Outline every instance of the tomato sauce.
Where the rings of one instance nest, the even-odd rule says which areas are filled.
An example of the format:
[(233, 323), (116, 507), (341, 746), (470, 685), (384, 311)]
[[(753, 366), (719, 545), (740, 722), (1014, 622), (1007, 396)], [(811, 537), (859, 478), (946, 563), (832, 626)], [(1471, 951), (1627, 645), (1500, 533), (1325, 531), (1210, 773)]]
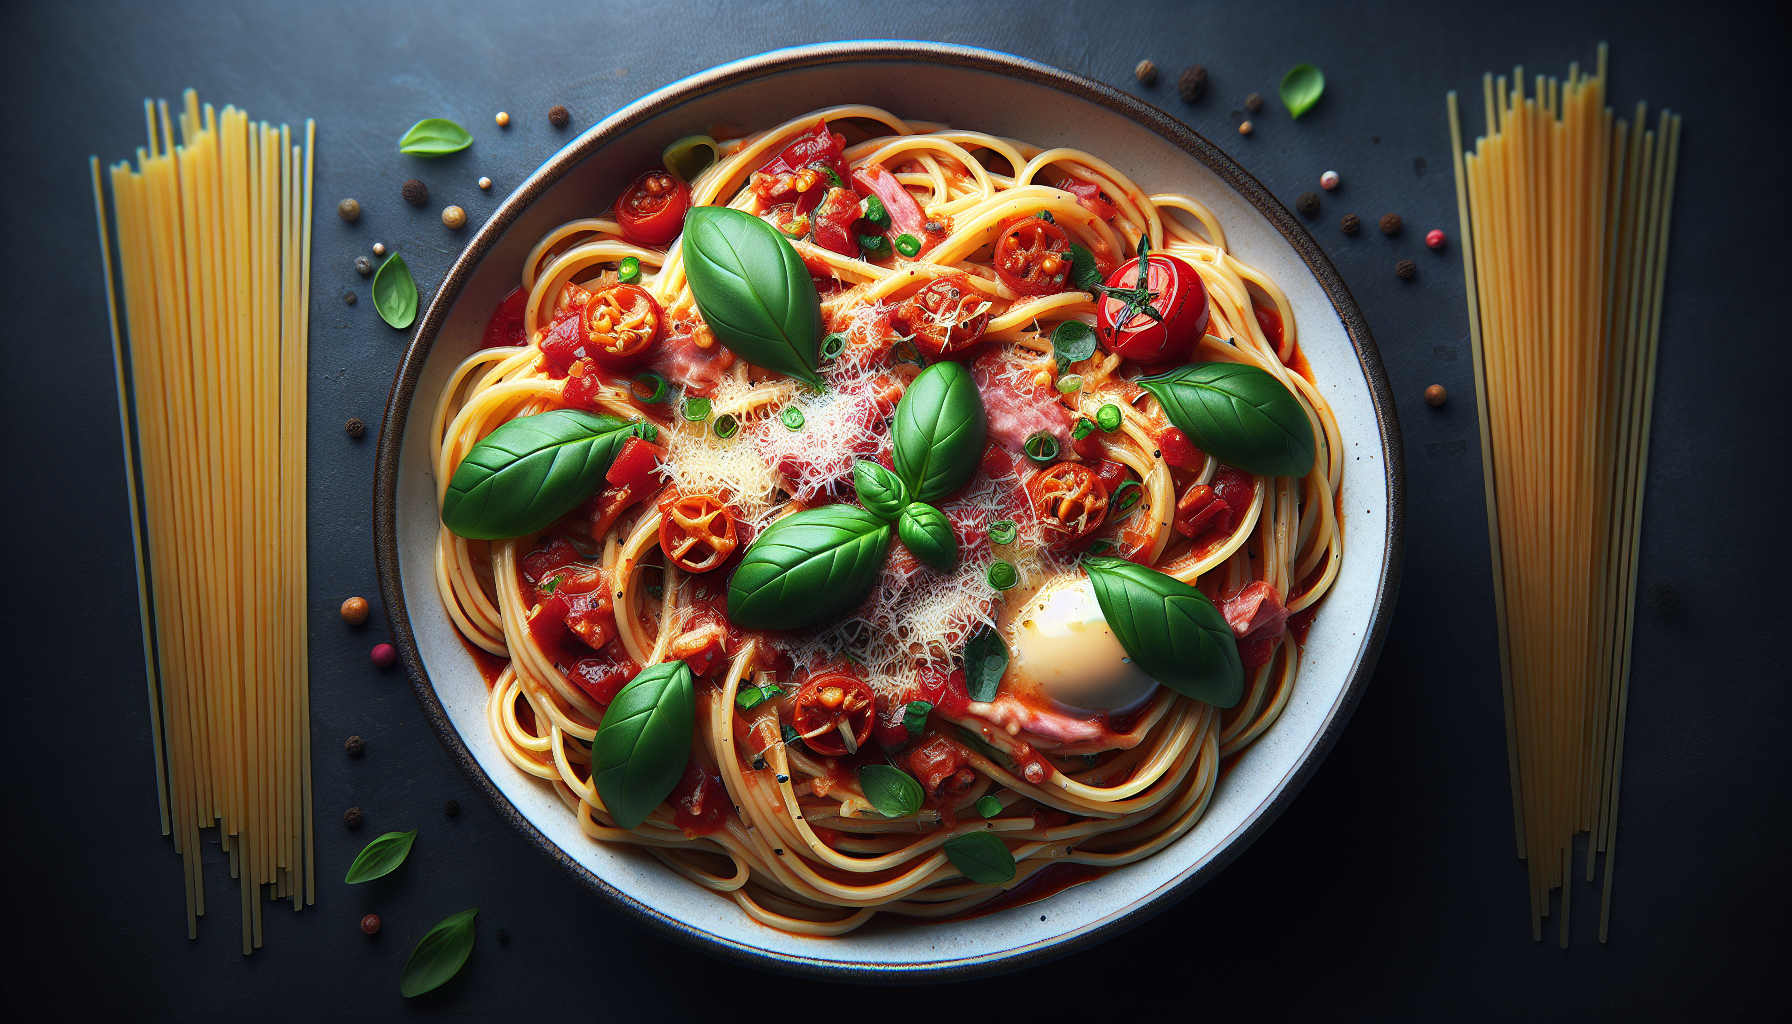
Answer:
[(961, 914), (943, 919), (947, 921), (960, 921), (971, 920), (1001, 911), (1038, 902), (1072, 887), (1104, 876), (1110, 869), (1069, 862), (1060, 862), (1048, 865), (1014, 887)]
[(510, 664), (509, 659), (494, 655), (473, 643), (457, 629), (455, 635), (474, 662), (477, 669), (488, 690), (492, 689), (503, 672)]

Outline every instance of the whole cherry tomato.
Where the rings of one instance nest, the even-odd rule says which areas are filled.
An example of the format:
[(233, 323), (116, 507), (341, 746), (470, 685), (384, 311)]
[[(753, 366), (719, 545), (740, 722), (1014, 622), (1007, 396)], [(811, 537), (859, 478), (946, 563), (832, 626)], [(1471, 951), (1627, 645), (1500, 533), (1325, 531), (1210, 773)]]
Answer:
[(616, 284), (594, 293), (581, 314), (587, 341), (575, 354), (595, 361), (611, 369), (630, 369), (644, 361), (650, 354), (664, 324), (663, 310), (650, 294), (636, 285)]
[(662, 517), (659, 533), (660, 544), (667, 558), (686, 572), (703, 573), (720, 567), (737, 548), (738, 539), (735, 515), (725, 503), (710, 493), (679, 494), (669, 492), (660, 502)]
[(1020, 295), (1043, 295), (1066, 290), (1071, 264), (1070, 241), (1063, 229), (1056, 224), (1033, 217), (1026, 217), (1011, 222), (1002, 229), (995, 244), (993, 262), (1002, 281)]
[(911, 335), (919, 352), (930, 360), (956, 357), (975, 347), (980, 341), (989, 321), (988, 302), (962, 275), (951, 275), (935, 279), (898, 305), (891, 318), (891, 326), (905, 335)]
[(1206, 331), (1210, 314), (1207, 294), (1198, 272), (1181, 258), (1154, 252), (1146, 258), (1150, 266), (1142, 289), (1139, 282), (1140, 260), (1136, 258), (1122, 265), (1106, 282), (1106, 289), (1098, 308), (1098, 328), (1102, 342), (1109, 351), (1144, 365), (1161, 365), (1185, 362)]
[(1103, 523), (1108, 506), (1110, 494), (1095, 470), (1080, 463), (1059, 462), (1036, 476), (1029, 486), (1029, 492), (1038, 515), (1052, 540), (1074, 542), (1085, 538)]
[(870, 741), (875, 722), (875, 699), (873, 691), (864, 681), (844, 672), (833, 671), (820, 674), (812, 678), (800, 688), (792, 701), (794, 726), (805, 743), (815, 752), (824, 756), (842, 756), (853, 753)]
[(643, 173), (633, 181), (617, 200), (615, 213), (623, 234), (631, 241), (643, 246), (664, 247), (681, 233), (690, 202), (689, 188), (685, 183), (664, 170), (654, 169)]

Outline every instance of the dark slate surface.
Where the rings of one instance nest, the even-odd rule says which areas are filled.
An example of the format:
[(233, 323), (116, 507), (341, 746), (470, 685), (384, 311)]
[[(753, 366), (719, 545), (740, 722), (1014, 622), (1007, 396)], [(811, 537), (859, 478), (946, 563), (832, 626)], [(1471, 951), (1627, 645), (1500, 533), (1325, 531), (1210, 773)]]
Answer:
[[(1787, 745), (1785, 500), (1784, 131), (1767, 120), (1779, 53), (1743, 13), (1668, 7), (1318, 5), (908, 4), (8, 5), (0, 41), (0, 80), (12, 102), (1, 164), (6, 458), (6, 776), (10, 782), (7, 1003), (29, 1016), (260, 1019), (816, 1013), (867, 1019), (940, 1011), (1110, 1018), (1166, 997), (1205, 1017), (1763, 1017), (1774, 1013), (1769, 973), (1786, 952)], [(450, 764), (400, 676), (368, 665), (383, 619), (349, 630), (334, 613), (343, 596), (376, 596), (369, 517), (374, 442), (341, 432), (349, 415), (377, 424), (404, 337), (378, 322), (349, 261), (377, 239), (403, 243), (422, 286), (433, 286), (466, 236), (442, 229), (436, 211), (456, 201), (478, 222), (511, 186), (571, 136), (547, 125), (546, 108), (564, 102), (580, 129), (648, 90), (726, 60), (803, 42), (854, 37), (935, 38), (1016, 52), (1139, 93), (1206, 133), (1290, 203), (1328, 168), (1344, 175), (1314, 225), (1365, 310), (1393, 379), (1409, 458), (1406, 575), (1380, 667), (1344, 738), (1293, 808), (1216, 881), (1135, 931), (1057, 965), (941, 989), (872, 993), (766, 976), (662, 941), (600, 906), (501, 824)], [(85, 157), (124, 158), (142, 141), (141, 97), (176, 98), (187, 85), (273, 121), (318, 117), (310, 469), (313, 704), (320, 901), (300, 914), (269, 906), (266, 947), (245, 959), (237, 943), (237, 893), (220, 864), (207, 869), (210, 917), (186, 940), (178, 862), (156, 825), (125, 499)], [(1686, 112), (1649, 487), (1612, 943), (1597, 944), (1591, 887), (1577, 886), (1572, 950), (1529, 939), (1521, 863), (1514, 858), (1459, 256), (1424, 249), (1425, 229), (1456, 226), (1442, 94), (1514, 63), (1556, 74), (1611, 40), (1616, 95)], [(406, 1002), (395, 984), (410, 945), (437, 919), (479, 905), (478, 946), (462, 979), (441, 995)], [(1272, 99), (1249, 140), (1234, 133), (1243, 99), (1301, 60), (1327, 69), (1327, 97), (1297, 124)], [(412, 861), (396, 876), (352, 889), (336, 881), (366, 839), (393, 827), (422, 830)], [(473, 150), (435, 165), (399, 157), (392, 140), (419, 116), (450, 116), (473, 128)], [(1399, 238), (1341, 235), (1337, 218), (1396, 210), (1409, 226)], [(1212, 72), (1209, 97), (1191, 108), (1174, 96), (1176, 72), (1197, 59)], [(396, 186), (415, 172), (432, 186), (428, 211), (405, 207)], [(1130, 69), (1143, 56), (1164, 68), (1156, 87), (1139, 88)], [(349, 194), (367, 211), (353, 227), (328, 212)], [(358, 835), (337, 824), (351, 803), (369, 816)], [(1453, 394), (1440, 411), (1420, 399), (1434, 381)], [(355, 928), (368, 910), (386, 921), (373, 940)], [(348, 734), (367, 737), (365, 759), (343, 756)], [(1418, 261), (1415, 281), (1394, 279), (1397, 258)], [(503, 135), (491, 123), (499, 108), (516, 118)]]

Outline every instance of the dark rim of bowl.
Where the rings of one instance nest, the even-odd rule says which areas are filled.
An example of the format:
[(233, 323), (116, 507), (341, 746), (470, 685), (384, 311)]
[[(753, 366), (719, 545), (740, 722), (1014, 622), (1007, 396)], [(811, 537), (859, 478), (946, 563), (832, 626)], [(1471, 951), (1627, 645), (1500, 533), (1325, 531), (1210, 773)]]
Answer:
[[(1403, 562), (1404, 475), (1403, 446), (1386, 372), (1361, 311), (1335, 267), (1312, 236), (1266, 187), (1208, 140), (1164, 111), (1106, 85), (1036, 62), (997, 51), (928, 42), (875, 40), (828, 43), (774, 51), (723, 65), (671, 84), (628, 105), (590, 129), (540, 167), (476, 234), (437, 289), (405, 352), (388, 397), (378, 443), (374, 501), (376, 563), (388, 624), (423, 710), (454, 761), (500, 815), (545, 856), (601, 900), (659, 934), (713, 955), (754, 967), (834, 980), (901, 982), (953, 981), (1034, 966), (1108, 939), (1161, 913), (1214, 876), (1264, 832), (1309, 780), (1346, 725), (1374, 669), (1388, 627)], [(617, 890), (566, 853), (524, 817), (483, 771), (447, 716), (424, 666), (413, 635), (401, 583), (396, 516), (399, 463), (405, 425), (423, 365), (460, 292), (487, 253), (522, 212), (573, 167), (623, 133), (672, 106), (773, 73), (836, 63), (922, 62), (998, 74), (1056, 89), (1126, 117), (1178, 146), (1236, 190), (1279, 230), (1317, 279), (1342, 322), (1367, 381), (1380, 430), (1387, 483), (1388, 538), (1370, 629), (1352, 676), (1306, 756), (1271, 799), (1206, 864), (1178, 884), (1125, 913), (1083, 933), (1045, 945), (985, 957), (897, 965), (859, 964), (764, 951), (694, 928)]]

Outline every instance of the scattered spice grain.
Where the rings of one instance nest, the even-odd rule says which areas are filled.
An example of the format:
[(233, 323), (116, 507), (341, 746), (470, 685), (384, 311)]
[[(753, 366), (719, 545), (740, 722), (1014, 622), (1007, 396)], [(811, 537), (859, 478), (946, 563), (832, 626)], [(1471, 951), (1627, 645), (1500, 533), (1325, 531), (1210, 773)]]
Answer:
[(1379, 223), (1379, 229), (1385, 235), (1393, 236), (1401, 231), (1401, 219), (1398, 214), (1388, 213), (1381, 217)]
[(1240, 135), (1249, 136), (1253, 130), (1252, 121), (1246, 120), (1239, 125), (1238, 131)]
[(345, 198), (339, 202), (337, 209), (340, 217), (346, 221), (352, 222), (357, 220), (361, 212), (359, 202), (352, 198)]
[(482, 176), (477, 183), (482, 190), (488, 190), (492, 187), (493, 183), (491, 178)]
[(1410, 260), (1401, 260), (1396, 263), (1395, 272), (1396, 276), (1403, 280), (1410, 279), (1416, 275), (1416, 265)]
[(1441, 407), (1447, 399), (1447, 390), (1440, 384), (1434, 384), (1427, 387), (1424, 392), (1424, 398), (1428, 405), (1435, 407)]
[(457, 800), (451, 799), (444, 804), (444, 812), (447, 817), (452, 818), (457, 817), (460, 811), (460, 806)]
[(501, 128), (507, 127), (510, 122), (510, 116), (507, 112), (501, 111), (495, 115), (496, 124)]
[(557, 129), (565, 129), (570, 122), (570, 113), (564, 105), (557, 104), (550, 108), (548, 115), (551, 124)]
[(381, 669), (390, 668), (397, 660), (397, 651), (390, 643), (382, 643), (374, 647), (370, 654), (371, 662)]
[(1447, 244), (1447, 238), (1444, 232), (1440, 229), (1433, 229), (1427, 233), (1425, 240), (1428, 247), (1434, 250), (1441, 250)]
[(340, 617), (347, 623), (351, 625), (361, 625), (366, 621), (369, 615), (370, 607), (369, 602), (362, 596), (352, 596), (344, 601), (340, 607)]
[(1360, 218), (1355, 214), (1347, 214), (1340, 220), (1340, 228), (1346, 235), (1353, 235), (1357, 233), (1360, 228)]
[(379, 931), (381, 923), (380, 918), (374, 914), (368, 914), (362, 918), (360, 925), (361, 930), (366, 934), (371, 935), (375, 934)]
[(1301, 214), (1310, 218), (1316, 215), (1320, 208), (1320, 200), (1316, 193), (1309, 191), (1301, 194), (1296, 201), (1297, 208)]
[(352, 758), (359, 758), (365, 753), (365, 741), (360, 735), (354, 735), (345, 740), (345, 752)]
[(351, 438), (361, 438), (365, 432), (365, 424), (359, 417), (350, 417), (345, 424), (345, 430)]
[(428, 201), (429, 193), (426, 185), (418, 179), (407, 179), (401, 187), (402, 198), (408, 203), (418, 206), (424, 205)]
[(346, 305), (352, 306), (356, 304), (358, 300), (356, 293), (352, 291), (346, 291), (343, 295), (343, 300)]
[(1142, 83), (1148, 85), (1153, 83), (1157, 76), (1157, 68), (1154, 62), (1148, 59), (1143, 59), (1135, 66), (1134, 73), (1137, 80)]
[(360, 828), (363, 822), (363, 813), (357, 805), (346, 810), (343, 817), (343, 822), (346, 828), (352, 831)]
[(1186, 102), (1191, 103), (1199, 101), (1204, 95), (1208, 82), (1208, 72), (1202, 64), (1188, 66), (1180, 75), (1177, 86), (1179, 96)]
[(387, 248), (382, 242), (377, 242), (372, 246), (372, 251), (375, 256), (383, 256), (387, 253)]
[(366, 256), (357, 256), (354, 261), (354, 268), (359, 275), (364, 277), (368, 276), (372, 273), (374, 268), (372, 262)]
[(1264, 103), (1264, 99), (1260, 93), (1253, 92), (1247, 96), (1244, 102), (1246, 111), (1252, 114), (1256, 114), (1260, 112)]
[(443, 224), (451, 230), (457, 230), (465, 225), (467, 218), (464, 209), (456, 205), (450, 205), (443, 209), (441, 217)]

